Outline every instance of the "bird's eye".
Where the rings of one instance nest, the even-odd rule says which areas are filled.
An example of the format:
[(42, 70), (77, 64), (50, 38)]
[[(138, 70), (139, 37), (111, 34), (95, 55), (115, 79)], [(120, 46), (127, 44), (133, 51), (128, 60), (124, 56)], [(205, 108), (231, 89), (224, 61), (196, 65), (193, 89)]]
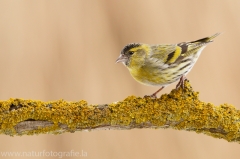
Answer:
[(135, 53), (133, 51), (129, 51), (129, 54), (132, 55)]

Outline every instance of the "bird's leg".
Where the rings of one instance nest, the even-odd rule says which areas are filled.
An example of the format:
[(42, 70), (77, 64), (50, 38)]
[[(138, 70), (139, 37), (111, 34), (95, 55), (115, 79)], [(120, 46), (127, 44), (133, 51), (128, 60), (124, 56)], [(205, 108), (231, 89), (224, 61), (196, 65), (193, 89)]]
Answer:
[(157, 98), (157, 93), (159, 93), (164, 87), (163, 85), (161, 88), (151, 95), (145, 95), (144, 98), (146, 97)]
[(184, 82), (186, 79), (187, 78), (183, 75), (180, 79), (177, 85), (176, 84), (176, 89), (177, 89), (181, 86), (183, 90), (184, 88)]

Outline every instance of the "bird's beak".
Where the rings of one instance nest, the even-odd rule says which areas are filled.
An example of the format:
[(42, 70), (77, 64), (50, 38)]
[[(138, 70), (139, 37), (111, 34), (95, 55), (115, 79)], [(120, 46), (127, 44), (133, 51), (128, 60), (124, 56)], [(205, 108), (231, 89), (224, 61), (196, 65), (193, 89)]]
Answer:
[(117, 58), (116, 63), (123, 62), (125, 62), (129, 59), (127, 57), (121, 54), (119, 54), (121, 55)]

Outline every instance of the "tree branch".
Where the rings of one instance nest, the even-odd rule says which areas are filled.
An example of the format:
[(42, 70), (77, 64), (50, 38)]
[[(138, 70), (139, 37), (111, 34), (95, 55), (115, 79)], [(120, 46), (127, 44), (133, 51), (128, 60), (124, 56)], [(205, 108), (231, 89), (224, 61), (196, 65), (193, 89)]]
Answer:
[(185, 87), (183, 91), (182, 88), (172, 90), (170, 94), (163, 94), (159, 99), (143, 98), (132, 96), (127, 97), (125, 100), (110, 104), (100, 105), (88, 105), (86, 101), (70, 102), (62, 100), (47, 102), (18, 99), (10, 99), (6, 101), (0, 101), (0, 133), (12, 136), (17, 135), (50, 134), (58, 134), (66, 132), (70, 132), (86, 130), (113, 129), (153, 128), (171, 128), (181, 130), (194, 131), (198, 133), (202, 133), (213, 137), (220, 138), (233, 142), (234, 141), (239, 143), (240, 139), (240, 124), (240, 111), (228, 104), (224, 104), (219, 106), (214, 106), (213, 104), (200, 101), (198, 96), (198, 92), (194, 92), (188, 81), (185, 81)]

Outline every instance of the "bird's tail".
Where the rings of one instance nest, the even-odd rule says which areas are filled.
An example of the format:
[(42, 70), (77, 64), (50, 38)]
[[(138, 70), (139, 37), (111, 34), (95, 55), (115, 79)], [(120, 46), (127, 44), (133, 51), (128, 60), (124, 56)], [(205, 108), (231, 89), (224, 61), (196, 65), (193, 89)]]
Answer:
[(222, 33), (217, 33), (213, 35), (212, 36), (203, 38), (192, 42), (193, 43), (206, 43), (213, 42), (213, 39), (217, 37), (217, 36), (221, 34)]
[(212, 39), (213, 39), (220, 35), (222, 33), (217, 33), (213, 35), (209, 37), (208, 36), (208, 41), (212, 41)]
[(188, 51), (184, 54), (181, 56), (188, 56), (192, 54), (197, 52), (199, 49), (211, 42), (213, 42), (213, 39), (219, 35), (221, 34), (219, 33), (217, 33), (209, 37), (207, 37), (194, 41), (187, 43), (189, 44), (188, 47)]

